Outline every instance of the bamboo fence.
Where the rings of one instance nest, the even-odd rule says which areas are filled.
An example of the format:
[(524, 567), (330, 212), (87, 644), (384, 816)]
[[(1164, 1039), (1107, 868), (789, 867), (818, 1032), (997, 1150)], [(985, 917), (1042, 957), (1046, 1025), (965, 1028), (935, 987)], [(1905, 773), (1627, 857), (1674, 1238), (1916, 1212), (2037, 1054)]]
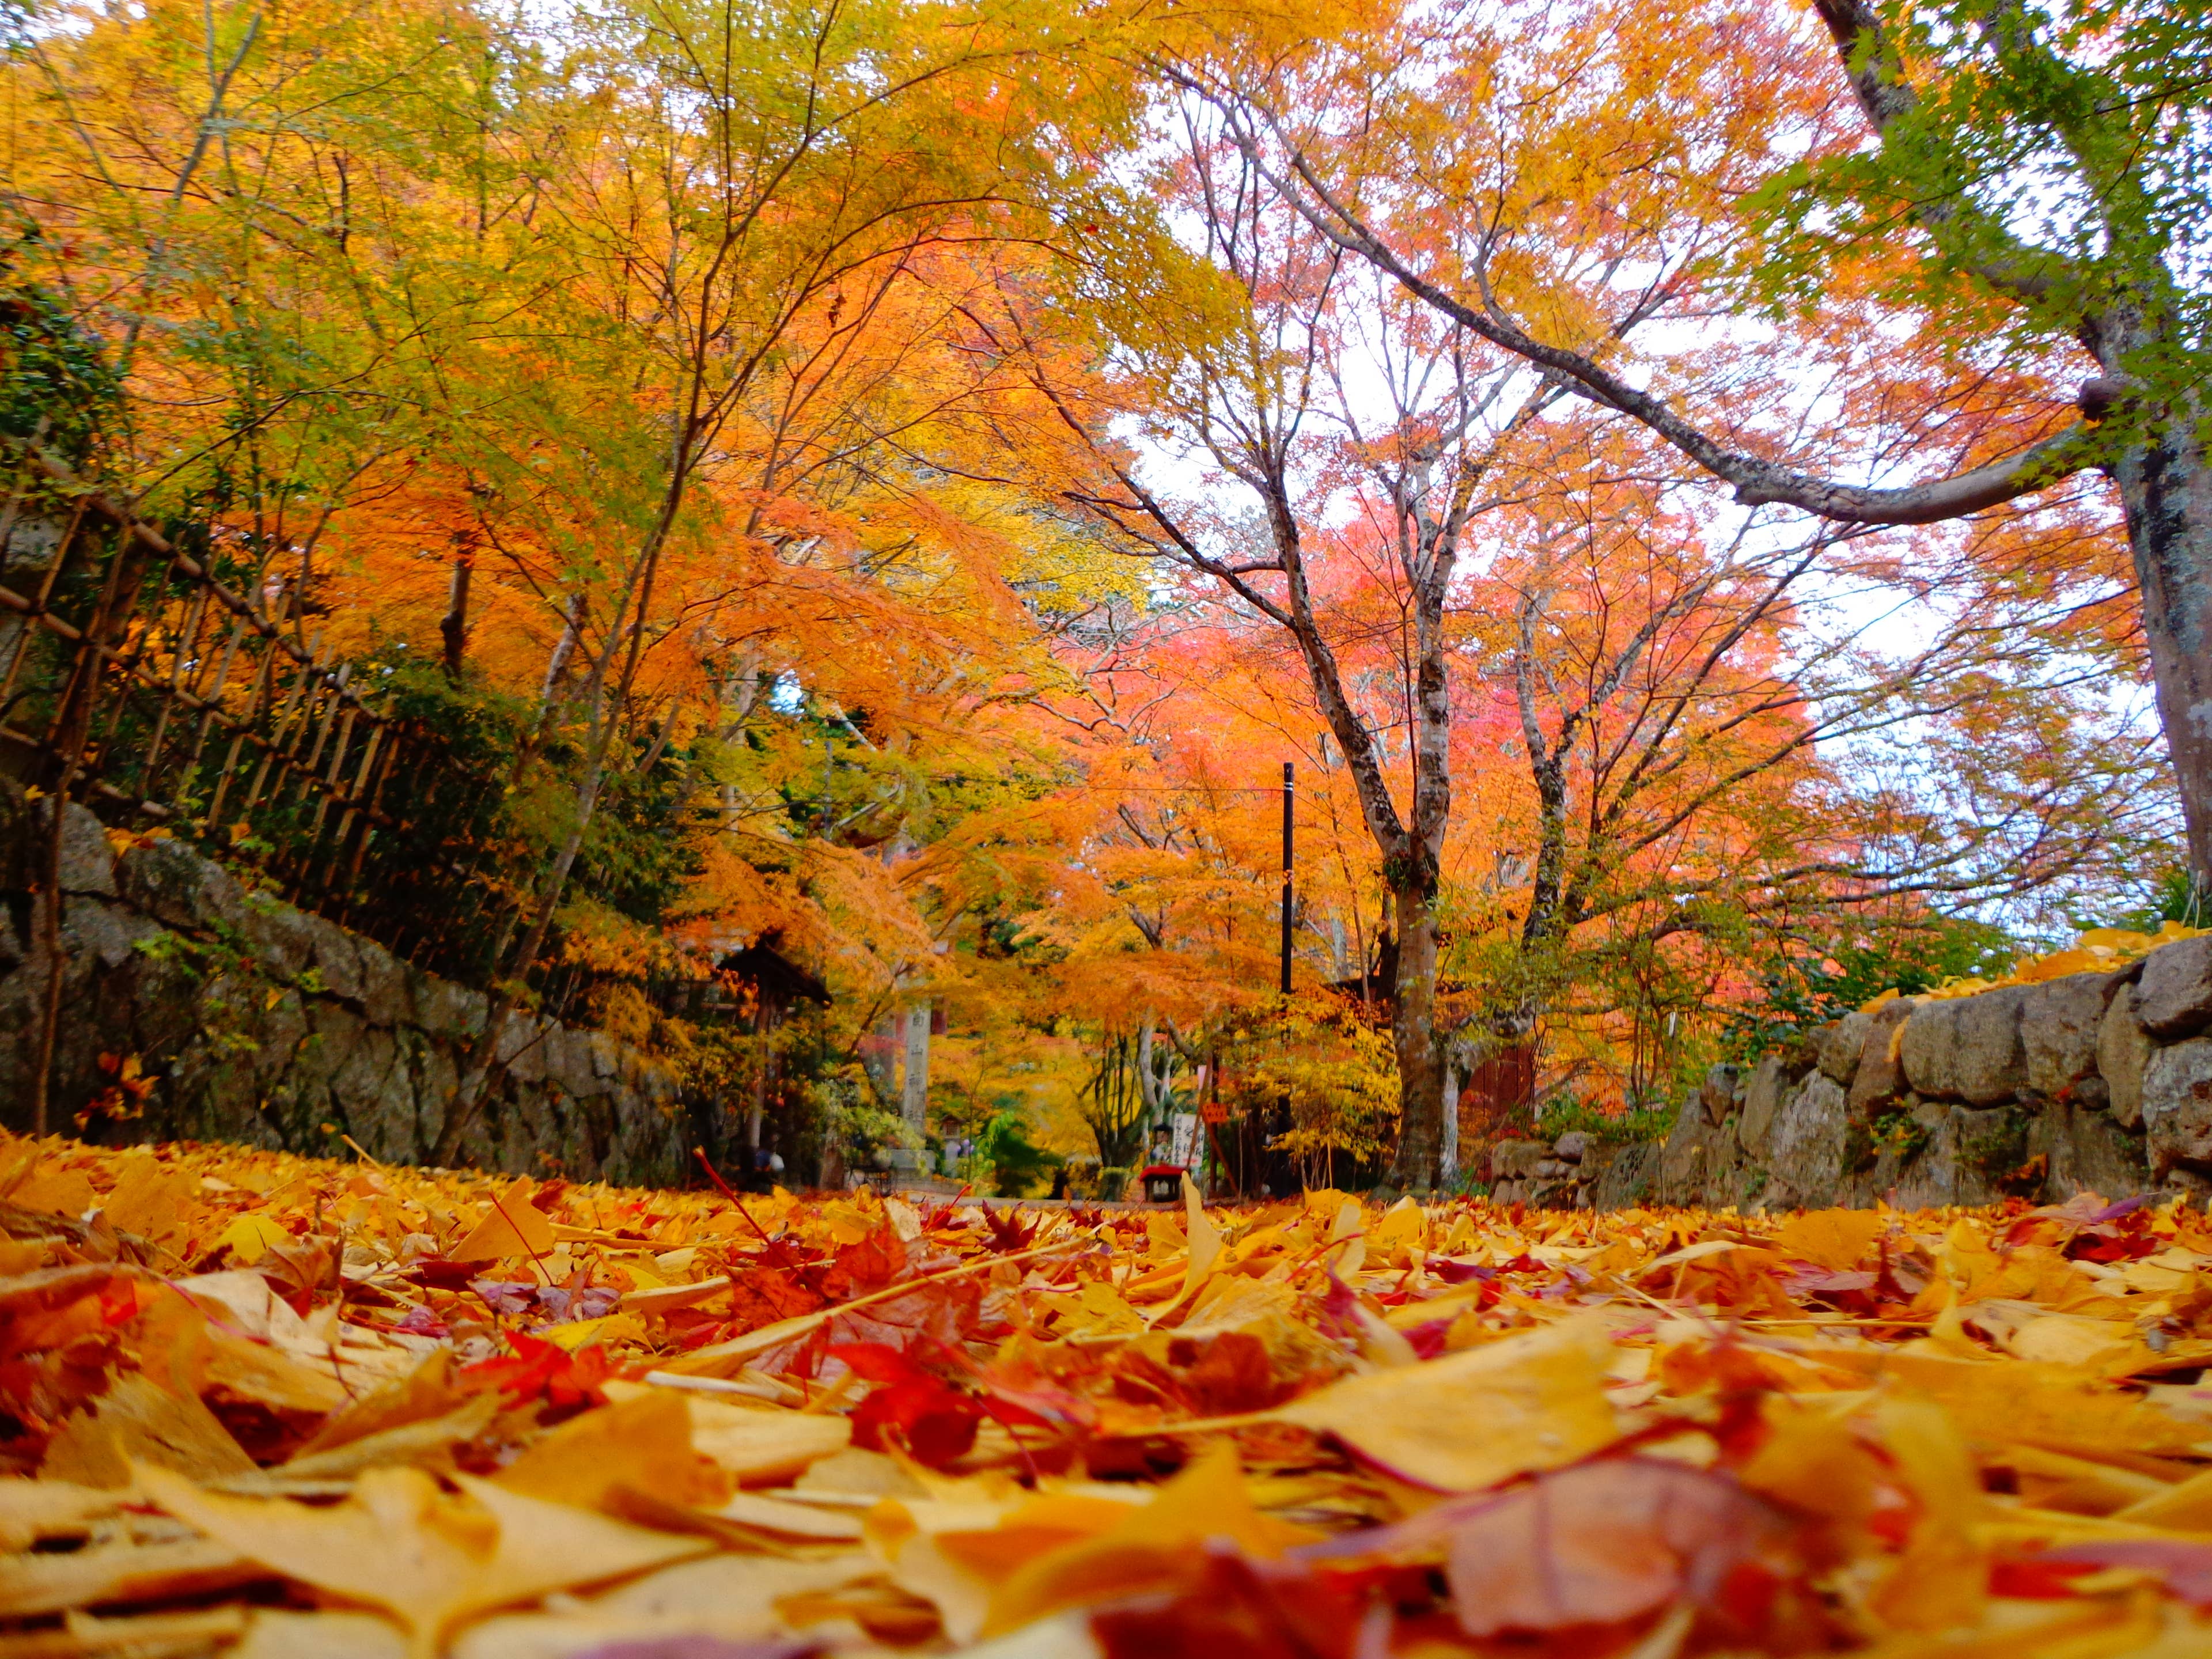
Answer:
[(377, 685), (356, 683), (356, 664), (339, 659), (297, 589), (219, 574), (220, 556), (194, 557), (118, 502), (36, 453), (20, 453), (0, 522), (0, 767), (52, 798), (83, 801), (110, 827), (185, 837), (253, 872), (258, 886), (377, 939), (419, 966), (468, 981), (484, 977), (516, 913), (518, 895), (503, 878), (499, 848), (484, 840), (500, 782), (458, 763), (440, 736), (389, 711)]

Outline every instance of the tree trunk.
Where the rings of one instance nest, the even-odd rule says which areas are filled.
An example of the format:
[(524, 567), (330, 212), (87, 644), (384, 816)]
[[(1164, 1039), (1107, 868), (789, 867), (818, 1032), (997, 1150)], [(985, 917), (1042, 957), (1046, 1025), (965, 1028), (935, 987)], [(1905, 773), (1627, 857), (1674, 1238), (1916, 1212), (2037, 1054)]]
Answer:
[(2198, 412), (2185, 406), (2148, 443), (2129, 446), (2112, 469), (2126, 515), (2161, 722), (2177, 776), (2186, 827), (2190, 872), (2199, 900), (2212, 895), (2212, 461), (2198, 433)]
[(1460, 1176), (1461, 1133), (1458, 1108), (1459, 1091), (1459, 1072), (1448, 1054), (1443, 1068), (1442, 1091), (1442, 1140), (1439, 1161), (1439, 1186), (1448, 1188), (1456, 1186)]
[(1155, 1023), (1149, 1012), (1141, 1024), (1137, 1048), (1137, 1073), (1146, 1132), (1160, 1120), (1165, 1103), (1166, 1091), (1164, 1072), (1171, 1073), (1172, 1058), (1165, 1069), (1155, 1062), (1158, 1053)]
[(767, 1088), (769, 1054), (769, 1030), (765, 1008), (756, 1008), (753, 1023), (757, 1063), (745, 1127), (746, 1166), (749, 1171), (753, 1163), (750, 1155), (760, 1147)]
[(468, 635), (468, 617), (472, 561), (466, 554), (453, 560), (450, 580), (448, 608), (439, 626), (443, 642), (443, 668), (449, 681), (458, 684), (462, 677)]
[(542, 737), (550, 726), (556, 702), (572, 657), (579, 643), (585, 607), (585, 595), (580, 591), (570, 595), (563, 608), (564, 625), (550, 653), (542, 684), (538, 734)]
[(1395, 907), (1399, 923), (1393, 1037), (1401, 1083), (1401, 1122), (1396, 1152), (1389, 1180), (1401, 1190), (1427, 1190), (1435, 1188), (1443, 1139), (1443, 1066), (1437, 1040), (1435, 1011), (1437, 935), (1433, 893), (1418, 887), (1397, 890)]

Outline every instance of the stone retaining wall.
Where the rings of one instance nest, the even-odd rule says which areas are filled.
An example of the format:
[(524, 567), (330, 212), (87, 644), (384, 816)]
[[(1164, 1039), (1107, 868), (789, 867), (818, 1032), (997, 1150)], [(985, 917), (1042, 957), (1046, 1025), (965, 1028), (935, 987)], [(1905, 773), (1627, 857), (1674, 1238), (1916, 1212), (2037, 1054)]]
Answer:
[(1870, 1205), (1884, 1198), (1901, 1206), (1989, 1204), (2013, 1195), (2053, 1202), (2090, 1189), (2111, 1200), (2149, 1190), (2212, 1191), (2212, 935), (2171, 943), (2125, 968), (1939, 1000), (1904, 997), (1820, 1028), (1800, 1043), (1767, 1054), (1747, 1071), (1717, 1066), (1687, 1101), (1664, 1144), (1504, 1142), (1492, 1153), (1493, 1196), (1547, 1205), (1610, 1208), (1643, 1202), (1759, 1209)]
[[(422, 972), (331, 922), (246, 889), (227, 871), (173, 840), (114, 850), (97, 818), (73, 805), (65, 816), (63, 854), (64, 997), (49, 1126), (66, 1133), (103, 1092), (135, 1117), (97, 1110), (84, 1131), (94, 1140), (222, 1139), (308, 1153), (343, 1152), (340, 1133), (382, 1161), (422, 1162), (436, 1139), (469, 1048), (488, 1017), (484, 995)], [(464, 1159), (482, 1167), (647, 1185), (682, 1182), (694, 1134), (672, 1074), (601, 1033), (511, 1019), (507, 1069), (464, 1147)], [(0, 786), (0, 1125), (19, 1132), (30, 1127), (30, 1079), (50, 972), (41, 940), (43, 907), (33, 894), (50, 818), (9, 785)], [(149, 1083), (137, 1103), (101, 1056), (138, 1060)]]

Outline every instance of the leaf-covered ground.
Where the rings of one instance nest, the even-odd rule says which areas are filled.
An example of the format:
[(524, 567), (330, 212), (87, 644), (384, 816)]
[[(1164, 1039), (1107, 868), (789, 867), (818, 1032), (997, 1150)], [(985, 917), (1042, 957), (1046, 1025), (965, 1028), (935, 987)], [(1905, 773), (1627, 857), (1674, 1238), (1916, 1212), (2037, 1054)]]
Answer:
[(1739, 1655), (1836, 1651), (2057, 1659), (2212, 1651), (2212, 1225), (2187, 1209), (2097, 1203), (2001, 1212), (1522, 1214), (1474, 1202), (1376, 1210), (1331, 1192), (1256, 1209), (1017, 1212), (845, 1197), (644, 1192), (330, 1163), (190, 1145), (118, 1152), (12, 1139), (0, 1157), (0, 1659), (79, 1654), (723, 1659), (967, 1648), (1046, 1656)]

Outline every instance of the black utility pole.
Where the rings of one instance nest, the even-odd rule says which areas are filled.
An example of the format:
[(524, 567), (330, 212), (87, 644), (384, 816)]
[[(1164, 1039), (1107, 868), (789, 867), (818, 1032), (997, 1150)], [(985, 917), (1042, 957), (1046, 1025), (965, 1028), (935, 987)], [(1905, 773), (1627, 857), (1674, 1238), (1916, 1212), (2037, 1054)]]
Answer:
[(1287, 997), (1291, 988), (1291, 949), (1294, 902), (1293, 873), (1293, 763), (1286, 761), (1283, 765), (1282, 799), (1282, 889), (1280, 942), (1280, 993)]

